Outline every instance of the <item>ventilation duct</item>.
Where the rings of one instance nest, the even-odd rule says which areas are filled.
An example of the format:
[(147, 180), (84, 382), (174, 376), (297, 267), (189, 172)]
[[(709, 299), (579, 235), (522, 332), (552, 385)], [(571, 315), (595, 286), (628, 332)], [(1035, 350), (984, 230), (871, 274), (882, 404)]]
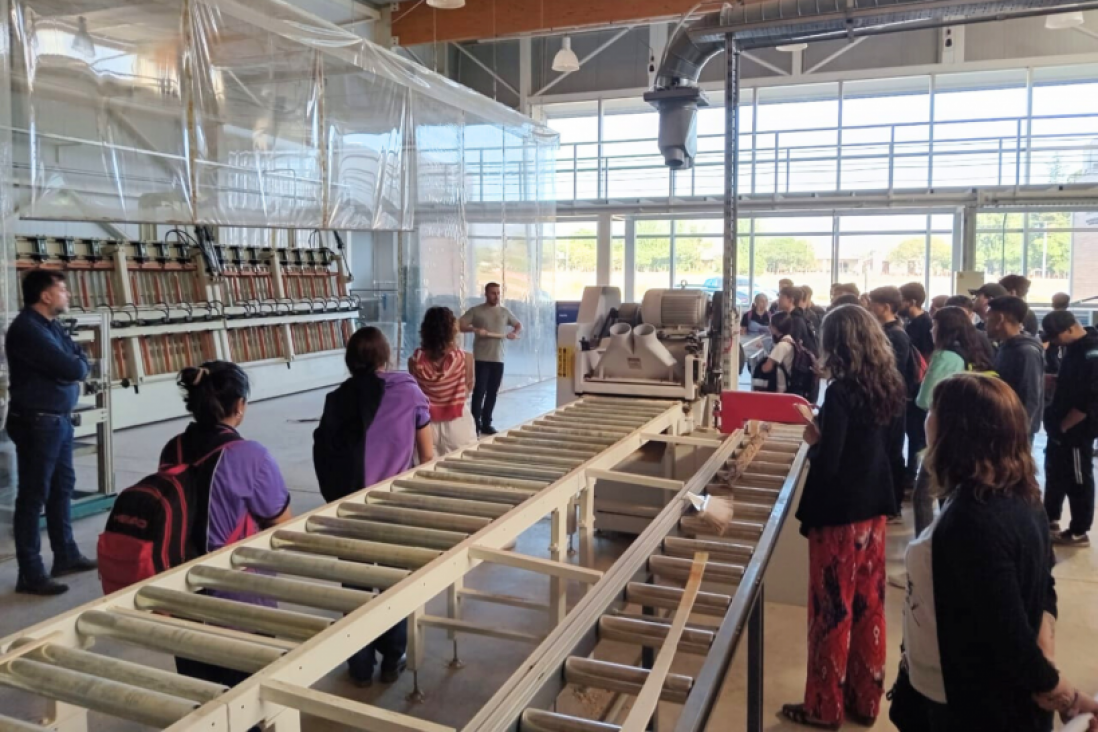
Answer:
[(725, 47), (726, 38), (729, 34), (741, 50), (838, 39), (852, 40), (863, 36), (1085, 10), (1098, 8), (1098, 0), (1072, 4), (1056, 0), (763, 0), (759, 2), (726, 5), (721, 11), (703, 17), (689, 26), (683, 26), (671, 41), (657, 74), (653, 91), (643, 95), (660, 113), (659, 146), (668, 167), (683, 169), (692, 167), (696, 148), (696, 108), (708, 105), (708, 99), (698, 87), (698, 80), (703, 67)]

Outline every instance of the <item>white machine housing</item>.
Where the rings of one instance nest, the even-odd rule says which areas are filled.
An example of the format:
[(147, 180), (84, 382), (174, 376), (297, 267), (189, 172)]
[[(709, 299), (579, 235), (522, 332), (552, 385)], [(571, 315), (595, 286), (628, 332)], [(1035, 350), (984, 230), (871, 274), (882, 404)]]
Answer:
[(709, 294), (701, 289), (653, 289), (646, 292), (640, 304), (621, 302), (620, 290), (616, 287), (594, 286), (585, 288), (576, 323), (558, 325), (558, 405), (563, 405), (584, 394), (593, 394), (695, 400), (700, 397), (705, 380), (710, 344), (708, 336)]

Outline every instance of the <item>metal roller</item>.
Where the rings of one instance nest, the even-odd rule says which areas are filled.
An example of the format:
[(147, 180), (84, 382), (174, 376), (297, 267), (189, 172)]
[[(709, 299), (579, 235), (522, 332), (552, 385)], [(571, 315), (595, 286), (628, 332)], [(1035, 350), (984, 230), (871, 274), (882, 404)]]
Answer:
[(425, 470), (415, 472), (414, 478), (422, 480), (436, 480), (448, 483), (454, 482), (475, 484), (492, 488), (506, 488), (519, 491), (526, 490), (530, 496), (551, 484), (545, 480), (530, 480), (514, 478), (505, 480), (469, 474), (458, 474), (434, 470)]
[(589, 459), (590, 453), (580, 449), (573, 449), (561, 447), (556, 448), (548, 447), (537, 447), (526, 445), (519, 445), (497, 441), (479, 443), (478, 449), (485, 450), (489, 449), (500, 452), (521, 457), (532, 455), (565, 458), (583, 462)]
[(620, 726), (532, 708), (524, 711), (521, 717), (520, 732), (620, 732)]
[[(689, 578), (692, 559), (687, 559), (661, 555), (652, 555), (649, 559), (649, 570), (656, 576), (684, 582)], [(746, 568), (739, 565), (710, 561), (705, 563), (705, 571), (704, 578), (706, 582), (725, 584), (739, 584)]]
[(269, 576), (246, 571), (200, 566), (188, 570), (187, 583), (198, 588), (251, 594), (310, 607), (344, 613), (349, 613), (373, 599), (374, 594), (366, 591), (343, 588), (321, 583)]
[(762, 460), (772, 463), (776, 463), (783, 464), (787, 470), (792, 463), (795, 453), (791, 452), (775, 451), (766, 450), (765, 447), (756, 454), (756, 458)]
[(721, 561), (747, 561), (754, 553), (754, 546), (750, 545), (716, 541), (691, 539), (667, 536), (663, 541), (662, 548), (667, 555), (680, 557), (691, 558), (698, 552), (707, 552), (711, 558)]
[(306, 525), (309, 531), (326, 530), (348, 535), (352, 537), (377, 542), (421, 548), (442, 549), (449, 549), (468, 538), (468, 534), (439, 530), (395, 525), (359, 519), (348, 519), (324, 516), (314, 516), (309, 518)]
[(455, 514), (493, 518), (501, 517), (513, 508), (513, 504), (491, 502), (440, 497), (406, 492), (375, 491), (367, 494), (366, 499), (368, 504), (394, 505)]
[(197, 702), (137, 687), (25, 658), (16, 658), (8, 663), (4, 672), (0, 673), (0, 684), (46, 696), (53, 699), (131, 721), (162, 728), (170, 726), (200, 707)]
[(491, 488), (472, 484), (450, 483), (439, 481), (412, 480), (397, 480), (392, 483), (392, 495), (407, 495), (407, 494), (444, 497), (450, 499), (458, 499), (470, 502), (481, 501), (491, 504), (507, 504), (511, 507), (521, 504), (535, 494), (531, 491), (502, 488)]
[(622, 438), (624, 434), (599, 429), (575, 427), (559, 427), (537, 424), (525, 425), (519, 429), (519, 434), (541, 434), (553, 437), (581, 438), (586, 441), (591, 441), (601, 444), (612, 444)]
[(498, 437), (490, 444), (566, 450), (570, 452), (583, 453), (589, 458), (596, 456), (601, 449), (582, 442), (568, 443), (547, 438), (540, 438), (529, 435), (522, 435), (515, 433)]
[(489, 518), (442, 513), (435, 511), (428, 511), (414, 508), (373, 504), (361, 504), (350, 502), (344, 502), (337, 507), (337, 515), (346, 518), (364, 519), (422, 528), (450, 530), (473, 534), (486, 526), (491, 522)]
[(512, 451), (485, 445), (474, 450), (463, 453), (461, 457), (465, 459), (499, 461), (522, 460), (524, 464), (554, 468), (560, 467), (571, 470), (585, 462), (584, 458), (568, 457), (563, 457), (541, 454), (524, 453), (520, 451)]
[[(679, 588), (632, 582), (628, 584), (626, 590), (627, 601), (646, 607), (661, 608), (674, 610), (678, 608), (682, 598), (683, 590)], [(731, 601), (730, 595), (705, 592), (699, 592), (693, 611), (701, 614), (722, 617)]]
[(741, 481), (748, 485), (755, 487), (769, 487), (780, 488), (784, 483), (785, 477), (760, 473), (753, 471), (746, 471), (738, 477), (737, 482)]
[(748, 499), (759, 502), (768, 502), (772, 505), (776, 500), (780, 493), (780, 489), (776, 489), (746, 486), (734, 485), (731, 488), (732, 494), (736, 500), (744, 499)]
[[(24, 657), (79, 672), (201, 703), (208, 702), (228, 690), (226, 686), (143, 665), (56, 644), (47, 644), (28, 653)], [(27, 638), (15, 642), (13, 646), (17, 648), (35, 639)]]
[[(599, 619), (599, 639), (629, 643), (657, 649), (661, 647), (669, 631), (670, 625), (608, 615), (604, 615)], [(713, 631), (689, 628), (684, 631), (683, 636), (678, 645), (678, 650), (682, 652), (703, 655), (707, 654), (715, 635)]]
[(592, 424), (597, 425), (601, 430), (612, 427), (617, 431), (623, 430), (627, 432), (633, 431), (639, 428), (647, 421), (620, 415), (616, 416), (610, 415), (596, 415), (579, 412), (562, 412), (545, 416), (534, 423), (539, 424), (584, 425)]
[(328, 627), (331, 621), (326, 618), (285, 610), (181, 591), (152, 586), (140, 589), (134, 599), (135, 607), (141, 610), (165, 612), (173, 616), (221, 625), (298, 641), (305, 640)]
[(254, 673), (282, 656), (284, 651), (269, 646), (207, 634), (196, 631), (159, 624), (154, 619), (142, 620), (91, 609), (79, 615), (76, 622), (76, 631), (82, 635), (92, 637), (101, 636), (113, 638), (131, 645), (157, 650), (195, 660), (222, 666), (249, 673)]
[[(764, 527), (762, 523), (738, 520), (732, 520), (720, 536), (756, 541), (761, 537)], [(684, 516), (679, 523), (680, 530), (685, 534), (692, 537), (701, 536), (716, 536), (712, 526), (696, 516)]]
[(564, 417), (549, 417), (533, 421), (533, 426), (541, 426), (562, 429), (579, 429), (595, 431), (609, 435), (615, 434), (624, 436), (638, 429), (638, 425), (631, 423), (620, 424), (611, 419), (581, 419), (577, 417), (570, 418)]
[[(648, 669), (573, 656), (567, 659), (564, 666), (565, 678), (568, 683), (605, 689), (635, 696), (639, 693), (650, 673)], [(685, 700), (694, 681), (691, 677), (679, 674), (670, 673), (665, 677), (660, 696), (662, 700), (682, 704)]]
[(425, 566), (443, 553), (438, 550), (415, 547), (406, 547), (357, 539), (285, 530), (277, 530), (271, 536), (271, 546), (276, 549), (287, 549), (335, 557), (356, 562), (373, 563), (395, 567), (414, 569)]
[(10, 717), (0, 714), (0, 732), (49, 732), (49, 728), (44, 727), (28, 722)]
[(577, 418), (596, 421), (602, 418), (618, 419), (632, 421), (638, 428), (664, 413), (663, 412), (635, 411), (604, 408), (597, 408), (580, 407), (564, 410), (554, 413), (557, 415), (572, 418)]
[(406, 570), (388, 567), (368, 566), (359, 563), (291, 551), (275, 551), (246, 547), (234, 550), (230, 558), (234, 567), (259, 569), (323, 580), (345, 583), (360, 587), (386, 588), (395, 585), (411, 573)]
[(542, 479), (548, 482), (554, 482), (568, 472), (559, 470), (526, 468), (505, 463), (492, 463), (477, 461), (445, 460), (439, 464), (441, 468), (456, 473), (479, 475), (483, 477), (494, 476), (506, 478), (515, 477), (525, 479)]
[[(541, 458), (536, 457), (520, 458), (513, 455), (493, 455), (480, 453), (476, 449), (461, 454), (459, 465), (491, 466), (512, 471), (524, 471), (515, 475), (523, 474), (551, 476), (554, 482), (575, 469), (575, 465), (556, 465), (544, 462)], [(454, 470), (453, 465), (447, 469)]]
[(563, 447), (587, 447), (601, 451), (621, 439), (619, 436), (592, 435), (578, 434), (579, 430), (570, 430), (563, 428), (553, 428), (538, 426), (526, 425), (511, 434), (520, 438), (536, 439), (557, 444)]
[(749, 472), (754, 473), (775, 476), (784, 479), (789, 471), (789, 465), (775, 462), (769, 462), (761, 460), (757, 454), (749, 466)]

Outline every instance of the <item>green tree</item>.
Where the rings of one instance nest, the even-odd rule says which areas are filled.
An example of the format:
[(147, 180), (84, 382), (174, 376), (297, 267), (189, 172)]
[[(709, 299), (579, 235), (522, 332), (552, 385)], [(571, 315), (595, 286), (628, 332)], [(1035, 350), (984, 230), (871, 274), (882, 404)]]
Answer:
[(755, 255), (756, 273), (768, 272), (773, 273), (811, 271), (817, 264), (814, 248), (807, 240), (790, 237), (768, 237), (756, 240), (756, 250)]

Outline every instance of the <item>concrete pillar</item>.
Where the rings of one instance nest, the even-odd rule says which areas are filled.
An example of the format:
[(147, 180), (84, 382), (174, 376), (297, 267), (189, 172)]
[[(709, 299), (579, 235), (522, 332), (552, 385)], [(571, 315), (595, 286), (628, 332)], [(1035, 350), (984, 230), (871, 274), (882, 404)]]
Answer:
[(597, 221), (596, 280), (596, 285), (609, 285), (611, 281), (612, 243), (612, 229), (613, 223), (611, 213), (601, 213)]

